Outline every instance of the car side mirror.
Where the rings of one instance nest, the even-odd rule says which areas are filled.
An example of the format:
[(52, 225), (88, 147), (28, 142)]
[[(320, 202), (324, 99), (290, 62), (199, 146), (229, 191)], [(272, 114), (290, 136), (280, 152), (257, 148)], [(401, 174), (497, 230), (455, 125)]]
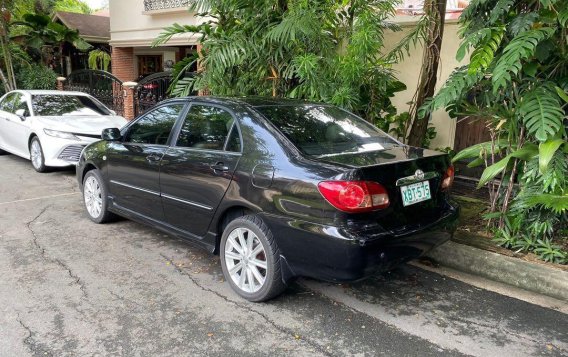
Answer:
[(116, 141), (121, 140), (122, 136), (119, 129), (115, 128), (107, 128), (102, 131), (101, 137), (103, 140), (110, 141)]
[(19, 117), (22, 121), (26, 120), (26, 115), (25, 117), (26, 112), (25, 109), (18, 109), (15, 111), (15, 115)]

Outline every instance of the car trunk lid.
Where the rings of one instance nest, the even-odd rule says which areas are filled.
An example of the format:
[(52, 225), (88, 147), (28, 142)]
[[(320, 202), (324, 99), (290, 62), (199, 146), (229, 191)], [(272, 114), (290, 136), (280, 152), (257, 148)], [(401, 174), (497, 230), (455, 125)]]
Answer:
[[(344, 167), (344, 173), (333, 179), (350, 180), (358, 180), (378, 182), (386, 188), (389, 194), (390, 204), (388, 208), (370, 213), (358, 215), (349, 215), (346, 221), (356, 224), (368, 225), (369, 220), (377, 222), (385, 229), (394, 231), (403, 230), (407, 231), (410, 225), (419, 227), (435, 221), (443, 214), (444, 198), (445, 193), (440, 188), (443, 175), (450, 165), (450, 159), (446, 154), (430, 150), (405, 146), (401, 146), (379, 151), (322, 156), (315, 159)], [(413, 184), (424, 185), (423, 181), (428, 183), (431, 198), (416, 202), (409, 202), (405, 204), (402, 191), (412, 189)]]

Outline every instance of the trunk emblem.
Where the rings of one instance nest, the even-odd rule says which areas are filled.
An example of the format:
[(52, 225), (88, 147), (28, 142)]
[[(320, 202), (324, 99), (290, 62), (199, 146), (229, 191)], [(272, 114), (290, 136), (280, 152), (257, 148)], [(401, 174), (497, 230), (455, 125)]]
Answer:
[(425, 175), (423, 171), (419, 169), (415, 171), (414, 177), (419, 180), (424, 179)]

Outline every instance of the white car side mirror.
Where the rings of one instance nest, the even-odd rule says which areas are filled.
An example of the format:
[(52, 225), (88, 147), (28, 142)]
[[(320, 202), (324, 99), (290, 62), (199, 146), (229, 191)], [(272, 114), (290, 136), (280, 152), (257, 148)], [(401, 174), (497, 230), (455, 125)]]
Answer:
[(26, 119), (25, 114), (26, 113), (25, 109), (18, 109), (15, 111), (15, 115), (18, 116), (23, 122)]

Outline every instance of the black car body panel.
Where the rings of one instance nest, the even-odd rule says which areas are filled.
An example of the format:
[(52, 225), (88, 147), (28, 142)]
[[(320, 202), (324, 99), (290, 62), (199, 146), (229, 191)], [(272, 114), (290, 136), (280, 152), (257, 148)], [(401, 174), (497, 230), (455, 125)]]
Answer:
[[(273, 233), (280, 250), (285, 278), (305, 276), (332, 281), (346, 281), (359, 279), (379, 271), (385, 271), (400, 263), (417, 257), (449, 239), (455, 231), (459, 208), (440, 187), (443, 174), (450, 164), (447, 154), (401, 145), (384, 150), (361, 153), (314, 156), (305, 155), (257, 110), (258, 105), (312, 105), (302, 102), (261, 98), (241, 99), (203, 97), (190, 97), (161, 102), (158, 107), (173, 103), (186, 103), (165, 145), (140, 145), (122, 142), (99, 141), (90, 145), (83, 151), (76, 171), (80, 185), (86, 172), (94, 167), (100, 170), (109, 188), (110, 211), (192, 241), (212, 252), (216, 251), (225, 218), (238, 211), (258, 214)], [(222, 108), (233, 116), (241, 145), (240, 151), (212, 150), (177, 147), (175, 141), (184, 117), (191, 106), (201, 104)], [(319, 192), (318, 183), (327, 180), (364, 180), (380, 182), (387, 189), (391, 203), (386, 209), (363, 213), (345, 213), (332, 206)], [(423, 170), (431, 187), (432, 199), (403, 207), (399, 184), (411, 182), (416, 170)], [(122, 129), (124, 136), (136, 120)]]

